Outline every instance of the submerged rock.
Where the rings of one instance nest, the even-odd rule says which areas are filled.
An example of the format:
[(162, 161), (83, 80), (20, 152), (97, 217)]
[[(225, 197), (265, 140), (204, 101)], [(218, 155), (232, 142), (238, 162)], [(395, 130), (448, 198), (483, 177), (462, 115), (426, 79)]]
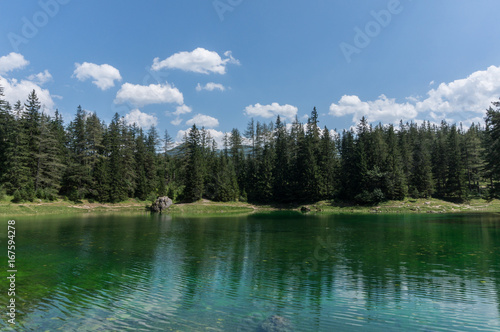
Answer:
[(168, 209), (173, 203), (171, 199), (166, 196), (164, 196), (156, 199), (156, 200), (151, 206), (151, 211), (154, 212), (160, 213), (164, 210)]
[(273, 315), (266, 319), (260, 326), (258, 330), (260, 332), (292, 332), (293, 330), (292, 326), (288, 319), (278, 315)]

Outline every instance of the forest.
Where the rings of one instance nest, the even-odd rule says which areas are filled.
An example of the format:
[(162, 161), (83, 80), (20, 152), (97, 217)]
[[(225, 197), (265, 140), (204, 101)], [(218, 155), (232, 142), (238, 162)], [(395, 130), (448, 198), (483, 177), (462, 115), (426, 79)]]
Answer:
[(288, 125), (278, 117), (270, 123), (249, 121), (244, 132), (235, 129), (225, 134), (222, 146), (218, 146), (207, 130), (193, 125), (180, 145), (175, 145), (168, 132), (160, 135), (154, 126), (146, 131), (134, 125), (128, 125), (117, 113), (108, 125), (95, 114), (78, 107), (74, 119), (66, 125), (58, 111), (52, 117), (40, 111), (41, 105), (34, 90), (23, 104), (20, 100), (13, 105), (6, 102), (0, 86), (0, 192), (13, 196), (13, 202), (65, 199), (76, 201), (120, 202), (129, 198), (151, 200), (161, 195), (167, 195), (178, 202), (192, 202), (205, 198), (216, 201), (245, 201), (268, 204), (302, 203), (333, 199), (354, 204), (374, 204), (386, 200), (432, 197), (462, 201), (477, 197), (492, 198), (500, 196), (500, 102), (496, 101), (485, 113), (485, 127), (475, 124), (466, 129), (459, 125), (442, 122), (439, 126), (426, 121), (421, 124), (399, 122), (399, 126), (378, 124), (374, 127), (363, 117), (356, 128), (337, 133), (319, 125), (318, 113), (315, 107), (305, 124), (296, 120)]

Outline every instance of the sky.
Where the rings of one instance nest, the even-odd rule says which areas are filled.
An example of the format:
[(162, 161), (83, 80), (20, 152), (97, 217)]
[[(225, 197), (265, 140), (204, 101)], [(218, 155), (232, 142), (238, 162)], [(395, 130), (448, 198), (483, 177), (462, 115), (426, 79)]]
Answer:
[(493, 0), (373, 0), (369, 1), (299, 0), (190, 0), (184, 1), (78, 0), (0, 1), (0, 83), (9, 102), (23, 101), (34, 88), (43, 105), (43, 111), (52, 115), (57, 108), (67, 123), (73, 119), (78, 106), (97, 115), (108, 124), (116, 112), (129, 122), (147, 129), (154, 124), (162, 134), (166, 129), (178, 142), (191, 125), (204, 126), (220, 142), (224, 132), (237, 128), (243, 131), (251, 118), (263, 122), (274, 121), (278, 114), (289, 124), (296, 117), (304, 123), (314, 107), (318, 109), (320, 125), (340, 131), (356, 125), (363, 115), (372, 123), (397, 124), (401, 120), (461, 123), (465, 126), (483, 121), (486, 109), (500, 97), (500, 45), (497, 41), (500, 31), (497, 14), (500, 10), (500, 2)]

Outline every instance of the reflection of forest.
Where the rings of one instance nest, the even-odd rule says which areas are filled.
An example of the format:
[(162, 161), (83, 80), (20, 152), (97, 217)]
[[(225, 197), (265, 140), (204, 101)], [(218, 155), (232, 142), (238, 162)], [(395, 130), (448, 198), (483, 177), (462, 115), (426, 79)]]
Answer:
[(71, 317), (70, 328), (82, 324), (102, 324), (103, 318), (108, 328), (119, 328), (121, 324), (150, 324), (157, 327), (196, 328), (215, 326), (222, 328), (236, 328), (253, 317), (252, 324), (273, 313), (301, 321), (314, 329), (326, 329), (334, 320), (342, 318), (342, 310), (392, 310), (418, 303), (435, 302), (440, 310), (459, 305), (498, 304), (500, 291), (500, 221), (496, 215), (458, 216), (428, 216), (422, 215), (400, 216), (340, 216), (318, 217), (289, 214), (266, 214), (241, 217), (173, 219), (165, 215), (128, 217), (112, 216), (29, 222), (19, 229), (20, 241), (18, 252), (22, 266), (18, 285), (22, 302), (19, 312), (30, 324), (41, 323), (48, 315)]

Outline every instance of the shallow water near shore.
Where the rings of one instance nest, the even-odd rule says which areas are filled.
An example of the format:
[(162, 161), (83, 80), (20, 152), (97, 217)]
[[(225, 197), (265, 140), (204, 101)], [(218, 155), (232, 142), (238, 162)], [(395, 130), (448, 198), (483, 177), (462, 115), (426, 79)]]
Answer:
[[(83, 215), (16, 218), (16, 328), (35, 331), (56, 330), (72, 331), (103, 330), (257, 331), (263, 322), (272, 315), (282, 316), (295, 331), (393, 331), (410, 330), (435, 331), (500, 330), (500, 214), (434, 215), (345, 215), (311, 216), (288, 212), (214, 217), (189, 217), (141, 214), (131, 215)], [(7, 246), (7, 219), (2, 220), (1, 244)], [(0, 293), (0, 303), (8, 304), (7, 291)], [(5, 315), (0, 324), (2, 329), (10, 326)]]

